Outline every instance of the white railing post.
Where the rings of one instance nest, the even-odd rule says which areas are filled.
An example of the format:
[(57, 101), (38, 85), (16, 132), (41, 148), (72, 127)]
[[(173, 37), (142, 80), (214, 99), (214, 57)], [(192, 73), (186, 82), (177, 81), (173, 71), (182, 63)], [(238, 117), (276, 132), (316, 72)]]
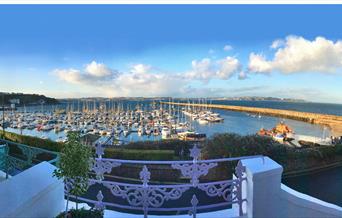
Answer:
[(261, 158), (255, 158), (251, 159), (241, 160), (242, 164), (246, 167), (246, 174), (247, 180), (246, 185), (242, 191), (246, 193), (247, 202), (246, 207), (247, 213), (247, 217), (278, 217), (280, 208), (280, 197), (281, 177), (283, 170), (282, 166), (277, 163), (268, 157), (265, 157), (264, 160)]

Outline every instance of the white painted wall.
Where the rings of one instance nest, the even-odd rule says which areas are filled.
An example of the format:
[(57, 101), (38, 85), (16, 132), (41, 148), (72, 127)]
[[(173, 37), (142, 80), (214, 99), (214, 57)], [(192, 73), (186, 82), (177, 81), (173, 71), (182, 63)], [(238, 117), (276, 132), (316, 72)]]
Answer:
[(307, 218), (329, 217), (333, 218), (342, 217), (342, 208), (335, 205), (324, 202), (320, 200), (293, 190), (282, 184), (281, 183), (281, 177), (283, 169), (281, 165), (266, 156), (264, 159), (258, 158), (242, 160), (242, 164), (246, 167), (247, 181), (246, 186), (243, 186), (243, 192), (247, 197), (247, 206), (246, 204), (247, 217), (260, 217), (264, 218), (271, 217), (296, 217)]
[(319, 218), (323, 217), (336, 218), (342, 218), (342, 208), (336, 205), (325, 202), (318, 199), (302, 193), (296, 191), (282, 184), (281, 187), (280, 203), (282, 206), (282, 214), (287, 217), (298, 217), (298, 218), (302, 217)]
[(64, 208), (64, 187), (63, 182), (51, 176), (55, 167), (49, 163), (45, 162), (42, 162), (7, 180), (0, 183), (0, 217), (14, 217), (18, 218), (23, 217), (28, 218), (47, 217), (54, 217), (60, 213)]

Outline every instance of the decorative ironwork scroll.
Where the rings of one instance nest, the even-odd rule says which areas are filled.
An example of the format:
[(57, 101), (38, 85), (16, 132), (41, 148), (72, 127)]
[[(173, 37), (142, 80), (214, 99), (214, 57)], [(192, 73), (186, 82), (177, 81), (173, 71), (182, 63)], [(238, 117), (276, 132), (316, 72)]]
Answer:
[(227, 181), (226, 181), (215, 183), (199, 184), (198, 187), (200, 190), (205, 191), (206, 194), (210, 197), (217, 197), (215, 196), (221, 197), (226, 201), (232, 202), (230, 201), (234, 200), (232, 198), (232, 192), (234, 184), (234, 182), (230, 180), (229, 180)]
[[(106, 202), (104, 196), (100, 189), (95, 200), (85, 201), (94, 205), (95, 209), (99, 209), (103, 210), (106, 206), (112, 206), (126, 209), (141, 210), (146, 218), (149, 213), (159, 211), (187, 212), (194, 218), (196, 218), (198, 211), (230, 205), (235, 203), (239, 205), (239, 214), (243, 215), (242, 203), (246, 201), (242, 195), (242, 185), (244, 180), (246, 180), (245, 169), (240, 160), (235, 169), (235, 174), (236, 178), (228, 180), (206, 182), (204, 183), (200, 182), (200, 177), (208, 174), (209, 170), (217, 166), (219, 162), (227, 162), (250, 158), (252, 157), (227, 158), (208, 160), (200, 160), (201, 150), (195, 145), (190, 151), (191, 161), (148, 161), (124, 160), (101, 158), (104, 154), (104, 146), (100, 144), (96, 144), (96, 151), (97, 157), (91, 169), (97, 174), (96, 179), (90, 179), (88, 185), (100, 184), (111, 192), (105, 193), (125, 200), (127, 204), (123, 205), (112, 202)], [(159, 165), (169, 165), (171, 168), (180, 170), (182, 176), (190, 178), (190, 183), (170, 184), (151, 183), (151, 173), (147, 166), (152, 164)], [(110, 173), (113, 168), (123, 164), (134, 164), (143, 165), (139, 175), (140, 183), (119, 182), (111, 180), (107, 182), (104, 177), (104, 173)], [(192, 190), (199, 190), (204, 192), (207, 197), (221, 197), (224, 201), (219, 203), (199, 205), (199, 200), (195, 194), (193, 194), (189, 206), (177, 208), (169, 208), (164, 205), (168, 201), (181, 199), (184, 193)], [(253, 156), (254, 158), (263, 156)]]
[(32, 164), (32, 160), (39, 154), (43, 153), (43, 151), (30, 147), (21, 145), (17, 145), (17, 146), (22, 152), (26, 157), (27, 159), (27, 164), (30, 165)]
[(107, 160), (97, 159), (96, 159), (92, 167), (92, 169), (96, 174), (97, 179), (102, 180), (104, 179), (104, 173), (111, 173), (112, 169), (112, 168), (117, 167), (121, 165), (121, 163), (119, 163)]
[(185, 177), (191, 178), (190, 182), (191, 182), (193, 186), (197, 186), (199, 182), (199, 177), (207, 175), (210, 169), (217, 166), (217, 163), (198, 163), (198, 159), (200, 156), (200, 151), (201, 151), (195, 144), (194, 146), (190, 151), (190, 155), (193, 159), (193, 162), (190, 164), (186, 163), (186, 164), (177, 163), (171, 164), (172, 168), (181, 170), (182, 175)]
[(126, 199), (129, 205), (136, 207), (142, 207), (144, 212), (144, 216), (147, 217), (149, 207), (155, 207), (153, 208), (161, 207), (165, 201), (179, 199), (185, 191), (189, 189), (189, 187), (176, 186), (164, 185), (166, 186), (158, 185), (149, 185), (150, 177), (151, 174), (145, 165), (140, 173), (140, 180), (142, 181), (142, 185), (133, 185), (110, 182), (102, 184), (109, 189), (114, 196), (122, 197), (120, 198)]

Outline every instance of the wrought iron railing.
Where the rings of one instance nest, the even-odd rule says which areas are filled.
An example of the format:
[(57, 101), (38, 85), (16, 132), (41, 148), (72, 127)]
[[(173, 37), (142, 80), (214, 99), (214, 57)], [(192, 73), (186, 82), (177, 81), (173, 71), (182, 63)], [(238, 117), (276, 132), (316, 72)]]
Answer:
[[(204, 160), (200, 160), (201, 150), (195, 145), (190, 151), (191, 160), (177, 161), (151, 161), (114, 159), (102, 158), (104, 154), (104, 147), (100, 144), (96, 144), (96, 157), (92, 169), (96, 177), (89, 180), (89, 187), (97, 184), (96, 194), (96, 199), (91, 199), (84, 197), (76, 198), (93, 206), (97, 209), (112, 208), (118, 208), (124, 210), (141, 211), (145, 218), (151, 213), (168, 213), (172, 212), (173, 214), (188, 213), (195, 218), (197, 213), (204, 210), (211, 210), (215, 208), (228, 207), (236, 203), (239, 207), (239, 215), (244, 215), (242, 204), (247, 201), (242, 196), (241, 188), (244, 180), (246, 180), (245, 175), (245, 169), (239, 160), (258, 157), (262, 158), (264, 156), (248, 156), (233, 158), (228, 158)], [(182, 176), (188, 178), (189, 183), (166, 184), (158, 183), (151, 181), (151, 172), (148, 166), (152, 165), (168, 165), (174, 170), (178, 170)], [(107, 177), (112, 171), (115, 168), (124, 164), (136, 164), (142, 166), (139, 176), (139, 182), (120, 182), (111, 180)], [(202, 182), (200, 178), (206, 176), (210, 170), (218, 166), (219, 163), (232, 162), (233, 160), (238, 162), (235, 168), (235, 176), (231, 179), (208, 182)], [(192, 195), (187, 205), (183, 207), (175, 207), (165, 206), (166, 202), (182, 200), (183, 194), (191, 189), (197, 192), (203, 192), (207, 198), (220, 197), (222, 201), (211, 204), (202, 204), (196, 193)], [(108, 193), (126, 202), (120, 201), (106, 201), (103, 194), (108, 195)], [(69, 191), (66, 191), (67, 196)]]
[(4, 139), (0, 139), (0, 145), (5, 145), (0, 153), (0, 169), (6, 173), (6, 179), (10, 175), (14, 175), (39, 163), (43, 161), (46, 161), (52, 164), (56, 165), (59, 159), (59, 153), (36, 147), (29, 146), (22, 144), (10, 141)]

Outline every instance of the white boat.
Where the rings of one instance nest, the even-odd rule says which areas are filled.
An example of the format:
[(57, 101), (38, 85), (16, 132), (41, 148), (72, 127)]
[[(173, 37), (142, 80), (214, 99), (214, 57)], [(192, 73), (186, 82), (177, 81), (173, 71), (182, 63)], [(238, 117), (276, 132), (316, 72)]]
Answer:
[(147, 135), (150, 135), (152, 131), (151, 130), (150, 128), (147, 128), (145, 131)]
[(208, 120), (204, 118), (199, 118), (201, 119), (198, 119), (199, 124), (204, 125), (208, 124), (210, 122)]
[(141, 136), (145, 134), (145, 130), (144, 127), (139, 127), (138, 131), (138, 135)]
[(124, 128), (123, 133), (125, 137), (129, 135), (131, 131), (130, 129), (125, 129)]
[(283, 141), (284, 143), (284, 135), (282, 134), (275, 134), (274, 136), (273, 134), (273, 139), (277, 141), (282, 143)]
[(171, 132), (169, 128), (165, 127), (163, 127), (161, 132), (163, 140), (164, 139), (169, 138), (171, 134)]

